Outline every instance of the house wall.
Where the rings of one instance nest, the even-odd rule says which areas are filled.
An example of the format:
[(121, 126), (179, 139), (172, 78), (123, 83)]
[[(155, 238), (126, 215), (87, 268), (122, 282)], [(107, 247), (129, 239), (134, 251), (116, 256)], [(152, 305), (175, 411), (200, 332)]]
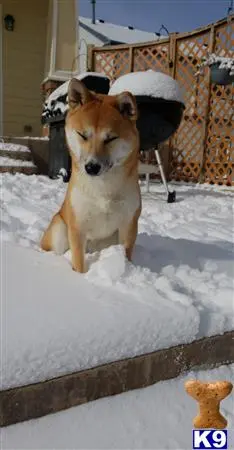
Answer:
[(45, 64), (43, 77), (46, 78), (50, 72), (51, 66), (51, 45), (53, 37), (53, 0), (48, 0), (48, 9), (47, 28), (46, 45), (45, 60)]
[(88, 45), (102, 46), (103, 45), (103, 41), (102, 41), (83, 28), (82, 26), (79, 26), (79, 67), (80, 73), (87, 71), (87, 51)]
[(60, 0), (58, 9), (57, 36), (56, 62), (55, 70), (61, 70), (70, 72), (70, 73), (76, 69), (75, 58), (77, 57), (76, 53), (74, 49), (75, 45), (75, 41), (78, 34), (75, 29), (78, 25), (78, 16), (75, 21), (74, 18), (77, 10), (76, 6), (74, 2), (70, 2), (69, 8), (67, 2), (62, 1)]
[[(41, 134), (41, 124), (40, 119), (42, 100), (40, 86), (44, 76), (46, 44), (48, 5), (48, 0), (33, 1), (31, 0), (0, 0), (0, 4), (2, 4), (2, 20), (6, 14), (10, 14), (14, 16), (15, 20), (15, 28), (13, 32), (8, 31), (3, 27), (3, 134), (16, 136), (29, 135), (36, 136)], [(32, 127), (32, 132), (29, 131), (29, 127)]]
[(78, 8), (79, 4), (79, 0), (49, 0), (46, 52), (45, 65), (45, 71), (43, 81), (43, 85), (49, 81), (65, 81), (78, 74), (78, 67), (79, 61), (78, 52), (78, 16), (79, 12)]

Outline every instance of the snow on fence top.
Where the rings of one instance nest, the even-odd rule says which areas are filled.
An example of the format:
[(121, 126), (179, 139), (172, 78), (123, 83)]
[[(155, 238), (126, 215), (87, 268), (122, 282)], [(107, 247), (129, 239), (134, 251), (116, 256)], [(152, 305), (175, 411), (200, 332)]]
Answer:
[[(60, 86), (54, 91), (52, 92), (44, 104), (42, 115), (42, 120), (50, 117), (62, 115), (66, 112), (68, 108), (67, 97), (70, 80), (68, 80)], [(75, 77), (79, 80), (82, 80), (89, 76), (106, 78), (108, 77), (104, 74), (93, 72), (85, 72)]]
[(130, 91), (132, 94), (142, 96), (147, 96), (155, 98), (162, 98), (166, 100), (172, 100), (184, 103), (182, 92), (177, 82), (171, 77), (163, 73), (150, 70), (142, 72), (133, 72), (122, 76), (115, 81), (111, 87), (109, 93), (111, 95), (115, 95), (120, 93), (124, 91)]

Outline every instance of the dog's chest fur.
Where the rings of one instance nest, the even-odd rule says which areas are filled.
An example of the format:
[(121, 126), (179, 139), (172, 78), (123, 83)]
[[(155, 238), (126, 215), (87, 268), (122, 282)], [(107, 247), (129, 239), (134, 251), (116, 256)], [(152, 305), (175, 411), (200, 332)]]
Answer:
[(85, 175), (79, 175), (79, 182), (72, 188), (71, 199), (73, 209), (78, 223), (81, 230), (85, 235), (88, 240), (104, 239), (112, 235), (115, 231), (128, 224), (131, 220), (140, 204), (139, 192), (135, 183), (131, 180), (125, 182), (120, 175), (112, 176), (98, 177), (92, 178)]

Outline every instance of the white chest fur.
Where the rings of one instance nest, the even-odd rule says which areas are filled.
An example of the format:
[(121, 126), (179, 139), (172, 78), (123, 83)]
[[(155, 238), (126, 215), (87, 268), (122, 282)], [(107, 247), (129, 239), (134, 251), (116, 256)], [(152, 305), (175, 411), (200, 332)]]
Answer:
[(140, 203), (139, 193), (136, 185), (131, 181), (123, 181), (122, 177), (116, 175), (92, 178), (82, 174), (79, 177), (79, 181), (72, 191), (71, 198), (72, 206), (76, 216), (79, 226), (84, 233), (87, 239), (91, 241), (94, 240), (107, 238), (124, 225), (130, 222)]

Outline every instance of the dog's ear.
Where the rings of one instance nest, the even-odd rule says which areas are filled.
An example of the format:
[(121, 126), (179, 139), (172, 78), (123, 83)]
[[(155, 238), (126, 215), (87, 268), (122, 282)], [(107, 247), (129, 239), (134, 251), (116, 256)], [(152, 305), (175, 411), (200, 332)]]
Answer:
[(94, 98), (93, 94), (91, 93), (81, 81), (75, 78), (72, 78), (69, 84), (68, 91), (68, 103), (70, 108), (73, 109), (78, 106), (81, 106), (90, 101)]
[(137, 106), (135, 97), (129, 92), (125, 91), (117, 96), (117, 105), (118, 109), (122, 116), (129, 119), (133, 121), (137, 121)]

